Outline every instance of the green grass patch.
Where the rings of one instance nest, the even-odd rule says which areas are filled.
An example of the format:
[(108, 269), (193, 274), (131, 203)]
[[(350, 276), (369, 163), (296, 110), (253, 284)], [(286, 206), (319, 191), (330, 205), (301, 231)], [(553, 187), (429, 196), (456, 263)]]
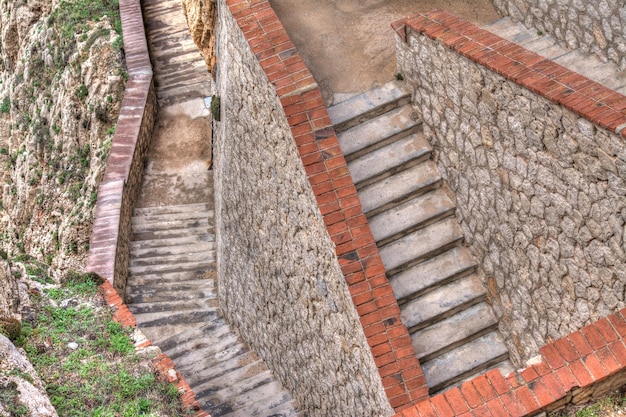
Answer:
[(113, 320), (111, 311), (103, 304), (97, 293), (99, 282), (94, 275), (86, 274), (68, 273), (61, 280), (60, 285), (46, 289), (41, 297), (33, 298), (37, 318), (34, 324), (22, 329), (22, 338), (16, 343), (23, 347), (44, 382), (52, 404), (60, 416), (74, 417), (99, 416), (105, 417), (153, 415), (185, 416), (177, 390), (173, 385), (159, 380), (146, 360), (139, 357), (135, 352), (131, 337), (132, 329), (121, 325)]

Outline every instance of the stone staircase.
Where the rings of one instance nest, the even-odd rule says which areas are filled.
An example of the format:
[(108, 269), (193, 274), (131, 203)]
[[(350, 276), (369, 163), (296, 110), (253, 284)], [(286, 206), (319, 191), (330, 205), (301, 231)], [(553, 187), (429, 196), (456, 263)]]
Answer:
[(422, 366), (431, 393), (437, 392), (486, 370), (497, 367), (506, 373), (513, 370), (508, 352), (497, 329), (497, 320), (486, 300), (486, 291), (476, 271), (476, 263), (464, 245), (464, 237), (454, 213), (455, 204), (432, 159), (432, 148), (422, 133), (421, 125), (410, 103), (410, 95), (398, 80), (384, 86), (350, 98), (330, 107), (329, 113), (351, 173), (392, 286), (401, 308), (401, 316), (410, 333), (416, 353)]
[(214, 417), (227, 416), (298, 416), (297, 408), (289, 395), (256, 354), (246, 347), (218, 314), (215, 249), (214, 214), (207, 203), (135, 208), (132, 220), (132, 234), (130, 263), (126, 298), (141, 330), (172, 359), (193, 390), (202, 407)]
[(513, 22), (508, 16), (481, 27), (491, 32), (555, 62), (596, 82), (623, 95), (626, 95), (626, 70), (619, 71), (613, 63), (603, 61), (595, 55), (587, 55), (578, 50), (572, 50), (561, 46), (552, 36), (539, 32), (535, 29), (529, 29), (519, 22)]

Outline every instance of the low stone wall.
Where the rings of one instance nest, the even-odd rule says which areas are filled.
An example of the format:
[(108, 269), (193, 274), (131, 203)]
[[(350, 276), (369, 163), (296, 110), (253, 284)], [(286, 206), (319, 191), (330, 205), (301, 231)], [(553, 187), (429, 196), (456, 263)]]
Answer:
[(517, 366), (536, 354), (540, 347), (624, 306), (624, 285), (626, 281), (626, 259), (624, 255), (624, 211), (626, 207), (626, 165), (624, 97), (496, 36), (473, 27), (441, 34), (443, 41), (409, 30), (406, 42), (399, 42), (399, 70), (416, 89), (415, 102), (423, 119), (425, 133), (439, 153), (439, 168), (457, 197), (457, 213), (469, 244), (480, 260), (494, 307), (501, 318), (500, 327)]
[(86, 271), (95, 273), (109, 281), (121, 296), (125, 293), (129, 258), (130, 222), (135, 201), (141, 182), (143, 167), (149, 146), (157, 110), (157, 105), (153, 82), (153, 75), (143, 25), (141, 6), (138, 0), (120, 1), (120, 10), (128, 78), (111, 148), (103, 178), (99, 186)]
[(493, 4), (501, 14), (522, 22), (529, 28), (535, 28), (554, 37), (572, 49), (579, 49), (583, 52), (596, 54), (615, 63), (622, 69), (626, 69), (626, 33), (623, 29), (626, 25), (626, 2), (621, 0), (493, 0)]
[(495, 370), (407, 410), (400, 415), (477, 415), (530, 415), (553, 410), (571, 402), (579, 403), (626, 383), (626, 324), (623, 307), (625, 275), (623, 214), (626, 207), (626, 98), (539, 56), (445, 12), (436, 11), (397, 22), (399, 71), (414, 88), (415, 102), (424, 122), (424, 131), (437, 150), (440, 170), (457, 196), (457, 213), (471, 247), (481, 261), (493, 306), (501, 316), (500, 327), (518, 366), (532, 356), (529, 367), (505, 377)]

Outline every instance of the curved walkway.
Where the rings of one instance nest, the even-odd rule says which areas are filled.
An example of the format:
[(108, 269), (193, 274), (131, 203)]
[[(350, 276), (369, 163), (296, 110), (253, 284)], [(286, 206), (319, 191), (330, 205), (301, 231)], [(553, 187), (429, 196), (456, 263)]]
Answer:
[(194, 391), (201, 406), (213, 416), (292, 416), (298, 413), (290, 396), (254, 352), (248, 349), (220, 316), (216, 280), (213, 181), (211, 166), (211, 136), (210, 113), (203, 100), (210, 94), (212, 81), (201, 56), (191, 38), (179, 0), (148, 0), (143, 3), (149, 49), (154, 70), (156, 93), (160, 106), (139, 194), (131, 222), (130, 260), (126, 299), (140, 329), (169, 356)]

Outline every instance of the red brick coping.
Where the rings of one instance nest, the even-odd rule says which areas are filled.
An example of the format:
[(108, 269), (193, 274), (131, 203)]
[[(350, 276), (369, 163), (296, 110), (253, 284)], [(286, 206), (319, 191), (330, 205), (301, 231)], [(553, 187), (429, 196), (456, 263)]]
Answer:
[[(106, 281), (99, 287), (105, 301), (114, 311), (114, 319), (124, 325), (135, 327), (136, 321), (123, 299), (128, 263), (128, 246), (131, 212), (141, 177), (144, 156), (148, 146), (156, 112), (152, 67), (150, 62), (144, 28), (140, 2), (136, 0), (120, 0), (120, 6), (126, 63), (129, 76), (126, 86), (115, 133), (103, 178), (99, 186), (86, 271), (95, 273)], [(194, 417), (209, 417), (208, 413), (202, 410), (192, 390), (182, 375), (175, 370), (172, 360), (162, 353), (152, 361), (161, 378), (175, 384), (181, 395), (183, 406), (194, 411)], [(152, 344), (149, 340), (136, 347), (146, 347)]]
[(626, 97), (554, 62), (444, 11), (437, 10), (432, 12), (422, 14), (395, 22), (392, 26), (400, 38), (406, 42), (409, 31), (423, 34), (432, 39), (440, 41), (451, 49), (473, 61), (494, 71), (504, 77), (572, 111), (578, 115), (608, 130), (626, 138)]
[(266, 75), (275, 88), (281, 102), (307, 174), (329, 234), (336, 246), (336, 253), (371, 349), (390, 403), (396, 410), (428, 396), (428, 389), (407, 330), (400, 320), (400, 310), (390, 285), (355, 188), (318, 86), (267, 0), (226, 0), (227, 5)]
[[(401, 411), (395, 417), (434, 416), (528, 416), (557, 409), (569, 403), (579, 403), (607, 392), (626, 383), (626, 308), (542, 347), (533, 365), (504, 377), (499, 371), (494, 370)], [(435, 11), (396, 22), (391, 26), (405, 43), (410, 30), (442, 42), (453, 50), (538, 94), (543, 96), (604, 128), (626, 137), (626, 97), (525, 49), (443, 11)]]

